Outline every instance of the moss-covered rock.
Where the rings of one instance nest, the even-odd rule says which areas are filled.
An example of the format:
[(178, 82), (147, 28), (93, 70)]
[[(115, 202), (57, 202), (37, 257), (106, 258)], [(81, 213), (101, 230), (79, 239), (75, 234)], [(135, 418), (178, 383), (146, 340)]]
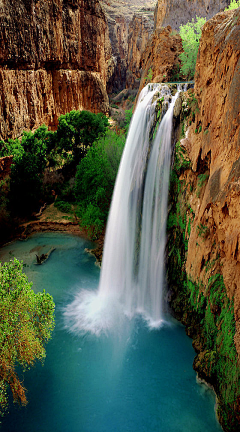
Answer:
[(188, 251), (188, 242), (195, 215), (189, 204), (194, 194), (196, 195), (198, 182), (197, 173), (193, 173), (183, 147), (178, 143), (176, 147), (174, 164), (171, 175), (170, 194), (170, 210), (168, 220), (168, 281), (171, 294), (170, 302), (174, 315), (186, 325), (186, 333), (193, 338), (193, 345), (197, 355), (194, 361), (194, 368), (198, 373), (199, 377), (205, 380), (214, 387), (218, 400), (218, 407), (217, 411), (220, 423), (226, 432), (239, 432), (240, 416), (240, 370), (236, 348), (234, 343), (235, 327), (233, 300), (228, 298), (223, 279), (220, 271), (221, 267), (212, 262), (202, 263), (206, 268), (207, 280), (204, 284), (201, 280), (192, 280), (188, 277), (185, 267)]

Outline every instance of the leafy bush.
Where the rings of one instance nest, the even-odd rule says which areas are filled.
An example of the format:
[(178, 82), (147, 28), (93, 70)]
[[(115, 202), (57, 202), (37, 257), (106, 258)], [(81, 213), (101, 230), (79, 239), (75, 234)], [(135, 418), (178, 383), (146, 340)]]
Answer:
[(105, 135), (107, 130), (108, 122), (107, 118), (102, 114), (96, 114), (86, 111), (73, 111), (59, 117), (58, 131), (54, 132), (48, 131), (47, 127), (43, 125), (34, 132), (23, 132), (21, 139), (9, 140), (6, 142), (0, 140), (0, 156), (6, 156), (13, 155), (13, 163), (11, 171), (10, 186), (10, 190), (8, 196), (9, 208), (14, 215), (24, 216), (29, 215), (38, 208), (41, 200), (47, 200), (51, 198), (53, 176), (48, 176), (51, 182), (47, 184), (46, 167), (51, 174), (52, 172), (51, 168), (57, 165), (66, 167), (66, 160), (74, 161), (73, 170), (75, 176), (76, 165), (92, 143), (99, 138)]
[(87, 228), (92, 237), (96, 237), (103, 228), (107, 218), (116, 177), (121, 157), (125, 142), (125, 134), (118, 135), (109, 129), (106, 137), (93, 144), (86, 156), (80, 163), (77, 168), (75, 191), (76, 200), (79, 204), (79, 209), (78, 214), (81, 220), (81, 224)]
[(147, 82), (151, 82), (152, 81), (153, 73), (152, 68), (149, 68), (147, 75), (145, 78), (146, 83)]
[(60, 210), (61, 212), (66, 213), (67, 213), (71, 212), (72, 209), (71, 204), (65, 201), (62, 201), (57, 199), (54, 203), (54, 206)]
[(60, 150), (66, 155), (68, 152), (72, 152), (72, 158), (79, 164), (80, 159), (85, 156), (88, 148), (98, 139), (106, 134), (108, 125), (108, 119), (103, 113), (96, 114), (86, 111), (74, 111), (74, 110), (69, 113), (60, 116), (57, 132), (57, 139)]
[(201, 34), (201, 30), (206, 21), (206, 18), (196, 17), (196, 23), (193, 17), (192, 21), (180, 26), (180, 35), (182, 39), (182, 43), (184, 52), (180, 54), (180, 58), (182, 62), (181, 73), (185, 75), (189, 79), (193, 79), (194, 77), (195, 70), (199, 45)]
[(27, 214), (32, 212), (36, 208), (42, 193), (42, 185), (43, 173), (47, 163), (48, 148), (47, 141), (48, 130), (47, 130), (46, 126), (42, 126), (34, 132), (24, 132), (19, 147), (16, 139), (17, 150), (14, 154), (12, 170), (11, 171), (9, 201), (10, 199), (10, 207), (16, 214)]
[(240, 7), (240, 0), (231, 0), (230, 5), (224, 10), (229, 10), (238, 9), (236, 8)]
[(16, 372), (16, 366), (24, 370), (34, 364), (37, 359), (43, 361), (46, 355), (44, 345), (50, 339), (52, 331), (54, 327), (54, 305), (52, 297), (44, 291), (35, 294), (26, 276), (23, 272), (23, 266), (16, 258), (8, 263), (0, 264), (0, 314), (1, 318), (0, 323), (0, 414), (4, 413), (8, 404), (8, 390), (10, 387), (14, 400), (24, 405), (27, 403), (26, 395), (26, 391)]

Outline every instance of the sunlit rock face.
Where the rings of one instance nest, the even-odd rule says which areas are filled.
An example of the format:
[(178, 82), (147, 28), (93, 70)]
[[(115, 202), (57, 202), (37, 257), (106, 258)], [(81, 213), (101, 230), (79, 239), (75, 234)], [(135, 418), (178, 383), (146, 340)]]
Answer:
[[(234, 305), (236, 326), (235, 344), (240, 357), (240, 215), (239, 211), (240, 193), (240, 49), (240, 7), (239, 9), (218, 14), (204, 25), (196, 67), (194, 92), (197, 100), (199, 109), (196, 113), (195, 121), (190, 127), (187, 138), (184, 142), (192, 164), (192, 169), (198, 175), (206, 173), (208, 177), (197, 199), (191, 201), (191, 205), (195, 213), (195, 218), (189, 241), (186, 267), (188, 275), (192, 280), (200, 280), (205, 282), (206, 274), (203, 263), (209, 262), (218, 247), (218, 260), (216, 264), (223, 276), (228, 295), (230, 299), (234, 297)], [(206, 234), (204, 238), (198, 235), (200, 226), (205, 227)]]
[(111, 49), (106, 18), (98, 0), (4, 0), (0, 5), (0, 91), (1, 95), (0, 112), (2, 120), (0, 127), (1, 138), (14, 137), (19, 136), (24, 129), (35, 128), (44, 123), (55, 129), (59, 115), (75, 109), (88, 109), (94, 112), (108, 112), (109, 107), (106, 86), (111, 60)]
[(147, 82), (163, 82), (176, 81), (175, 75), (179, 77), (180, 64), (179, 55), (183, 50), (182, 47), (182, 41), (180, 36), (177, 32), (173, 32), (171, 27), (169, 26), (163, 28), (157, 27), (151, 36), (141, 57), (140, 62), (140, 68), (142, 72), (139, 90), (139, 94)]
[(197, 16), (200, 17), (206, 17), (208, 21), (211, 18), (216, 14), (221, 11), (222, 11), (230, 4), (230, 0), (165, 0), (158, 0), (158, 2), (155, 14), (155, 27), (164, 27), (170, 25), (173, 29), (178, 30), (180, 25), (185, 24), (190, 21)]

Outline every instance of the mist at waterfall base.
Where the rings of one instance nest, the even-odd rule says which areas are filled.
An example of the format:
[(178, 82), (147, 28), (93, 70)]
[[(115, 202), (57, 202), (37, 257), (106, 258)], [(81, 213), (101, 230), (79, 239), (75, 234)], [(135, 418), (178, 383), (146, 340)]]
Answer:
[[(28, 406), (20, 407), (16, 404), (11, 404), (7, 415), (1, 420), (0, 427), (1, 432), (201, 432), (220, 432), (221, 428), (216, 420), (214, 409), (215, 398), (213, 393), (204, 385), (197, 383), (192, 364), (195, 355), (191, 339), (187, 337), (183, 326), (175, 322), (170, 325), (150, 330), (144, 320), (136, 318), (133, 327), (121, 337), (116, 333), (95, 335), (88, 333), (84, 336), (69, 333), (64, 324), (63, 310), (79, 290), (79, 286), (96, 292), (99, 281), (99, 268), (94, 265), (95, 259), (83, 250), (92, 245), (80, 238), (61, 233), (35, 234), (25, 242), (18, 241), (0, 249), (0, 262), (15, 256), (24, 262), (24, 268), (36, 291), (46, 289), (53, 297), (56, 304), (56, 326), (52, 338), (46, 347), (47, 355), (43, 366), (39, 363), (24, 374), (24, 384), (27, 389)], [(36, 254), (47, 253), (51, 248), (56, 248), (44, 265), (36, 265)]]
[[(67, 326), (73, 331), (80, 333), (90, 332), (97, 335), (107, 331), (114, 331), (122, 325), (125, 317), (132, 318), (140, 314), (147, 322), (150, 327), (159, 327), (164, 322), (163, 301), (164, 273), (164, 260), (166, 237), (166, 228), (169, 176), (172, 148), (171, 149), (172, 123), (174, 105), (179, 93), (172, 97), (168, 86), (161, 84), (152, 84), (147, 86), (142, 90), (130, 127), (114, 190), (105, 238), (103, 259), (99, 287), (97, 292), (82, 290), (78, 293), (74, 301), (66, 308), (65, 315)], [(156, 100), (164, 99), (169, 106), (161, 122), (153, 142), (149, 139), (156, 113), (155, 109)]]

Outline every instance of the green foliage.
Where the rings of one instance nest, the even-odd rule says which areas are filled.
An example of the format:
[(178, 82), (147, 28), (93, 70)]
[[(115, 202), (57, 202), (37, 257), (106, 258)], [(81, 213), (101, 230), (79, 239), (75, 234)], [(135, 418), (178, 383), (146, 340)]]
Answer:
[(9, 182), (8, 178), (0, 181), (0, 240), (4, 242), (8, 237), (8, 236), (13, 228), (13, 222), (11, 216), (9, 212), (8, 204), (9, 202), (8, 198), (9, 186)]
[(208, 181), (209, 176), (209, 172), (205, 172), (207, 173), (200, 174), (198, 177), (197, 189), (196, 194), (199, 199), (200, 195), (202, 188), (206, 183), (207, 179)]
[(23, 271), (23, 265), (16, 258), (7, 263), (0, 264), (0, 314), (1, 318), (0, 325), (0, 413), (3, 414), (7, 407), (8, 403), (8, 388), (10, 387), (14, 400), (24, 405), (27, 403), (25, 389), (16, 372), (17, 367), (24, 370), (35, 364), (36, 359), (43, 361), (46, 355), (44, 345), (50, 339), (54, 326), (54, 305), (52, 297), (44, 291), (35, 294), (31, 287), (32, 287)]
[(185, 200), (181, 198), (183, 193), (186, 189), (186, 185), (184, 181), (178, 179), (183, 170), (190, 168), (190, 162), (187, 158), (185, 149), (181, 145), (179, 141), (175, 147), (175, 154), (174, 165), (171, 172), (170, 179), (170, 190), (169, 194), (171, 198), (171, 209), (168, 216), (167, 227), (169, 242), (168, 246), (169, 250), (168, 257), (168, 273), (172, 283), (177, 285), (181, 284), (181, 289), (185, 290), (184, 264), (186, 260), (186, 255), (188, 244), (188, 238), (190, 234), (192, 224), (194, 217), (192, 210)]
[(147, 76), (145, 78), (146, 83), (147, 82), (151, 82), (152, 81), (153, 73), (152, 68), (149, 68)]
[[(195, 346), (200, 352), (197, 356), (194, 363), (200, 376), (213, 384), (218, 398), (218, 415), (225, 430), (230, 432), (239, 430), (239, 423), (236, 414), (240, 397), (240, 372), (234, 340), (235, 332), (234, 301), (228, 299), (222, 275), (218, 274), (212, 275), (204, 286), (188, 278), (185, 270), (185, 266), (188, 250), (188, 240), (194, 215), (186, 201), (186, 185), (183, 180), (179, 180), (179, 176), (183, 171), (184, 162), (182, 166), (181, 147), (177, 145), (175, 160), (171, 176), (170, 193), (170, 203), (171, 207), (168, 219), (168, 282), (171, 288), (171, 304), (177, 317), (188, 326), (188, 332), (195, 340)], [(209, 231), (208, 227), (201, 224), (197, 228), (199, 235), (205, 238)], [(206, 263), (206, 272), (214, 268), (219, 257), (216, 253), (216, 258)], [(198, 182), (200, 189), (208, 177), (208, 172), (199, 176)], [(188, 163), (185, 168), (188, 169)]]
[(174, 166), (171, 172), (171, 181), (174, 182), (178, 182), (178, 178), (181, 172), (182, 171), (190, 168), (191, 164), (188, 158), (187, 159), (186, 151), (179, 141), (176, 144), (175, 149), (175, 153)]
[(60, 116), (57, 132), (57, 139), (60, 150), (66, 155), (70, 151), (73, 158), (78, 164), (81, 158), (85, 156), (88, 149), (93, 143), (101, 137), (105, 136), (108, 125), (108, 120), (106, 116), (101, 113), (95, 114), (88, 111), (74, 111), (74, 110), (69, 113)]
[(79, 207), (78, 215), (81, 220), (81, 225), (85, 226), (88, 230), (90, 235), (94, 238), (101, 232), (106, 222), (116, 177), (121, 157), (125, 142), (125, 134), (119, 135), (109, 130), (105, 138), (101, 139), (92, 146), (84, 159), (83, 158), (77, 168), (75, 190), (75, 194)]
[(231, 0), (230, 5), (224, 10), (231, 10), (236, 9), (240, 7), (240, 0)]
[(176, 82), (174, 81), (179, 81), (180, 73), (180, 66), (179, 64), (175, 64), (177, 65), (172, 69), (171, 74), (170, 81)]
[(208, 226), (206, 226), (201, 223), (199, 224), (201, 225), (197, 225), (197, 232), (198, 236), (203, 238), (204, 240), (209, 234), (209, 230)]
[(199, 198), (202, 188), (206, 183), (207, 179), (208, 181), (209, 176), (209, 172), (205, 172), (204, 174), (199, 174), (198, 178), (197, 189), (197, 197)]
[(54, 203), (54, 206), (60, 210), (61, 212), (66, 213), (70, 213), (72, 210), (71, 204), (65, 201), (63, 201), (57, 198)]
[(11, 170), (10, 189), (9, 199), (10, 201), (10, 207), (16, 214), (27, 214), (32, 212), (38, 203), (42, 192), (42, 183), (43, 173), (47, 163), (49, 151), (48, 144), (48, 132), (47, 127), (43, 125), (33, 133), (31, 132), (24, 132), (22, 137), (21, 146), (16, 139), (16, 148), (11, 142), (12, 149), (17, 148), (16, 154), (14, 152), (13, 165)]
[(125, 111), (125, 119), (124, 130), (126, 135), (127, 135), (131, 121), (133, 114), (133, 107), (130, 109)]
[(193, 17), (192, 21), (180, 26), (180, 35), (182, 39), (183, 48), (184, 52), (180, 54), (180, 58), (182, 62), (181, 73), (185, 75), (189, 80), (194, 78), (195, 69), (197, 58), (197, 56), (201, 34), (201, 30), (207, 19), (205, 18), (196, 17), (196, 22)]
[[(41, 126), (34, 132), (23, 132), (21, 139), (10, 140), (0, 142), (0, 156), (6, 156), (13, 155), (13, 164), (11, 170), (9, 189), (6, 199), (7, 203), (5, 207), (6, 211), (18, 216), (28, 216), (39, 208), (41, 200), (52, 199), (51, 190), (51, 185), (43, 184), (43, 176), (47, 167), (49, 171), (57, 165), (66, 167), (68, 162), (73, 162), (73, 172), (76, 167), (76, 165), (85, 154), (90, 145), (96, 140), (105, 135), (108, 127), (108, 119), (102, 114), (96, 114), (86, 111), (73, 111), (59, 117), (58, 131), (54, 132), (49, 131), (45, 125)], [(61, 199), (58, 201), (65, 201)]]

